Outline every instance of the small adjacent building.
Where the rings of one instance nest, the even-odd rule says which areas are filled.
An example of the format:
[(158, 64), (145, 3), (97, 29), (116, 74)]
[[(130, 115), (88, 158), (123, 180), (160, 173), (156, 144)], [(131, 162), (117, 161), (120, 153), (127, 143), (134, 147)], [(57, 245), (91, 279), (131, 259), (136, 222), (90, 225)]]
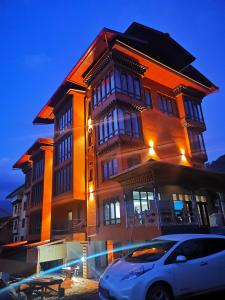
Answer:
[(13, 217), (13, 227), (12, 231), (13, 237), (13, 242), (17, 242), (21, 241), (26, 240), (27, 236), (27, 225), (28, 221), (27, 210), (28, 200), (26, 194), (24, 194), (24, 185), (22, 185), (7, 196), (8, 197), (5, 198), (10, 200), (12, 204), (13, 210), (12, 219)]

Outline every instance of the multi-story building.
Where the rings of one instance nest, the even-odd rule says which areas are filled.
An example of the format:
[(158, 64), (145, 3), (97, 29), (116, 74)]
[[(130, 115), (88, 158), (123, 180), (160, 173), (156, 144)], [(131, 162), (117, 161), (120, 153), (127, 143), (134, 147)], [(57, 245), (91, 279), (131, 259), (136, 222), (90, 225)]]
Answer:
[[(53, 143), (52, 139), (40, 138), (34, 143), (18, 161), (14, 164), (13, 168), (22, 170), (25, 175), (25, 184), (23, 190), (23, 198), (26, 199), (27, 217), (27, 229), (26, 240), (30, 242), (43, 241), (50, 241), (51, 208), (52, 188), (52, 173), (53, 151)], [(21, 218), (21, 212), (19, 214)]]
[(26, 240), (27, 230), (27, 198), (25, 194), (23, 193), (24, 189), (24, 185), (22, 185), (14, 191), (7, 196), (6, 198), (10, 200), (12, 204), (13, 210), (13, 215), (12, 213), (13, 221), (13, 226), (12, 230), (13, 238), (13, 242), (17, 242)]
[[(45, 239), (50, 239), (49, 218), (46, 226), (46, 217), (44, 201), (49, 204), (47, 211), (50, 216), (49, 206), (51, 202), (51, 240), (55, 242), (59, 241), (76, 242), (82, 244), (84, 255), (87, 251), (99, 251), (105, 248), (110, 249), (133, 240), (148, 240), (158, 235), (170, 232), (179, 232), (208, 231), (214, 215), (224, 213), (225, 175), (206, 171), (204, 165), (207, 158), (203, 134), (206, 129), (201, 105), (204, 97), (216, 91), (217, 87), (196, 69), (192, 64), (195, 58), (167, 34), (144, 26), (134, 22), (125, 32), (121, 33), (105, 28), (99, 34), (34, 120), (34, 124), (54, 124), (54, 142), (49, 142), (48, 148), (53, 148), (53, 164), (51, 155), (45, 157), (45, 163), (50, 160), (48, 167), (50, 176), (42, 172), (42, 179), (48, 187), (48, 192), (42, 200), (36, 200), (34, 181), (27, 191), (32, 191), (30, 203), (39, 202), (34, 209), (30, 205), (30, 220), (36, 216), (39, 233), (41, 227)], [(30, 168), (32, 151), (28, 151), (16, 164), (16, 168)], [(105, 263), (103, 259), (95, 262), (97, 266)]]

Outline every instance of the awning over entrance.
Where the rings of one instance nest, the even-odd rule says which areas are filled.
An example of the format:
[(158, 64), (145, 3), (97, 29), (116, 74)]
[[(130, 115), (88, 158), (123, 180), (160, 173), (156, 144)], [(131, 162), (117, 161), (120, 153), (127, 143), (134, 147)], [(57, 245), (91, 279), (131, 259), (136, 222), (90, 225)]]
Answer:
[(199, 169), (185, 166), (181, 165), (177, 165), (165, 162), (159, 161), (149, 160), (145, 162), (137, 165), (115, 176), (111, 177), (111, 179), (120, 183), (124, 186), (131, 186), (137, 182), (144, 183), (151, 182), (157, 185), (165, 184), (170, 185), (177, 185), (182, 186), (193, 191), (198, 189), (205, 188), (214, 191), (221, 192), (225, 192), (225, 173), (218, 173), (214, 172), (204, 169)]

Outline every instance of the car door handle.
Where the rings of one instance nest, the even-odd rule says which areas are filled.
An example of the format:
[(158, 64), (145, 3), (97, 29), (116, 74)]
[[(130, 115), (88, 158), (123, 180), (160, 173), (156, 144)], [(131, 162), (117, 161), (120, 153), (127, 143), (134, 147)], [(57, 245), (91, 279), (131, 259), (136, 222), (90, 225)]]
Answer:
[(208, 265), (208, 262), (204, 261), (200, 263), (200, 266), (204, 266)]

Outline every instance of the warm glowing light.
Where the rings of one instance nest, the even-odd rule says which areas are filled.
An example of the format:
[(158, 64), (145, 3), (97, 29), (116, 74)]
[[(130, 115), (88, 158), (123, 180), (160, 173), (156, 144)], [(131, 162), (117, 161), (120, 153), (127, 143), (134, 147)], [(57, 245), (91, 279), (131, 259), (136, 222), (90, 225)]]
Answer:
[(188, 161), (187, 160), (184, 149), (181, 149), (181, 160), (184, 162)]
[(89, 117), (88, 122), (88, 130), (92, 130), (93, 127), (92, 122), (92, 121)]
[(154, 146), (154, 142), (151, 140), (149, 142), (149, 155), (151, 155), (151, 156), (155, 154)]
[(92, 201), (94, 200), (93, 185), (91, 183), (89, 186), (89, 200)]

